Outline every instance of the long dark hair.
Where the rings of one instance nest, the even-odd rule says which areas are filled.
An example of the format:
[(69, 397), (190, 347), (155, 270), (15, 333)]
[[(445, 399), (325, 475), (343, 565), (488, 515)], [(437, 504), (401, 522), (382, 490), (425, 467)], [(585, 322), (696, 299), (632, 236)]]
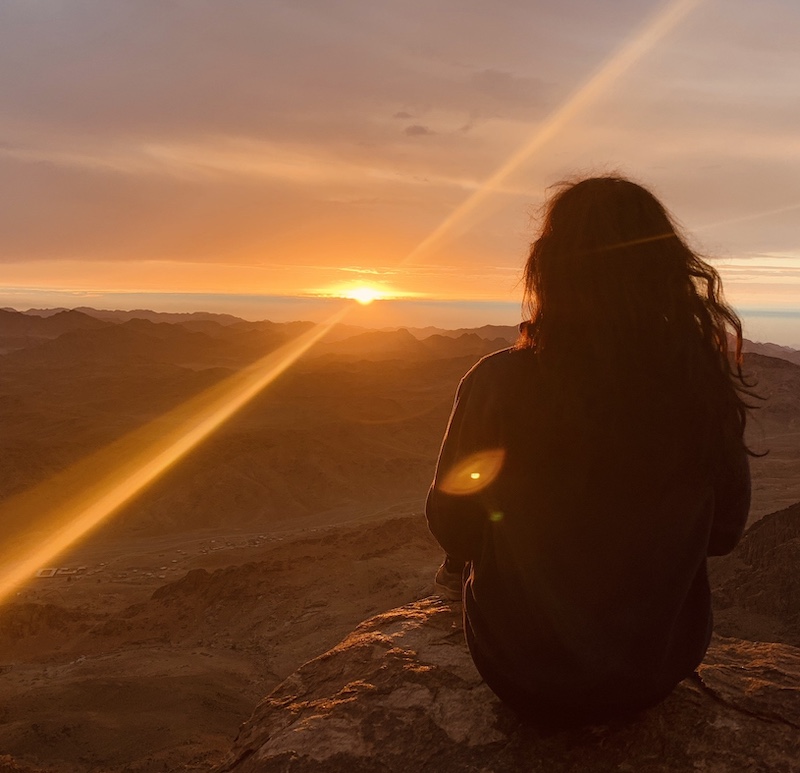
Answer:
[(691, 402), (694, 411), (711, 418), (710, 433), (723, 434), (728, 444), (742, 445), (747, 406), (743, 396), (748, 393), (742, 372), (742, 325), (734, 310), (724, 300), (719, 273), (689, 247), (675, 222), (654, 195), (640, 185), (618, 176), (601, 176), (561, 185), (547, 203), (539, 238), (533, 242), (524, 271), (525, 301), (529, 321), (522, 325), (518, 347), (536, 350), (544, 369), (555, 375), (567, 390), (581, 380), (609, 400), (612, 393), (644, 376), (673, 394), (688, 396), (681, 409)]

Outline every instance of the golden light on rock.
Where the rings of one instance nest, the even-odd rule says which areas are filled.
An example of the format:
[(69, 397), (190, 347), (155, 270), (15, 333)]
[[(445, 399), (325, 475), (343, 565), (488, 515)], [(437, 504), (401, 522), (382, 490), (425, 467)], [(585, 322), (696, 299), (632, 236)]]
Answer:
[(505, 450), (501, 448), (484, 450), (466, 457), (449, 470), (436, 485), (443, 493), (460, 496), (472, 495), (479, 492), (491, 484), (497, 477), (501, 471), (505, 460)]

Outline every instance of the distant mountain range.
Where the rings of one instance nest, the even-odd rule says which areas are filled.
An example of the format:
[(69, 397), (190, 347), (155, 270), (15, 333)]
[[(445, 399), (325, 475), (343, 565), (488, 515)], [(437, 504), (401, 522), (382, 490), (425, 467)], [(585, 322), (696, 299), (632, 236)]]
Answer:
[[(241, 318), (232, 315), (206, 312), (157, 312), (145, 309), (123, 310), (100, 310), (89, 307), (76, 307), (72, 310), (104, 320), (114, 322), (121, 322), (133, 319), (146, 319), (156, 322), (177, 322), (210, 320), (222, 324), (231, 324), (242, 321)], [(20, 312), (30, 316), (49, 317), (71, 309), (62, 307), (54, 308), (30, 309)], [(6, 307), (4, 311), (14, 311), (16, 310)]]
[[(98, 310), (87, 306), (74, 309), (30, 309), (22, 312), (7, 308), (0, 310), (0, 354), (28, 346), (38, 339), (55, 338), (70, 331), (99, 329), (98, 322), (117, 324), (143, 320), (148, 322), (177, 324), (189, 331), (203, 333), (211, 338), (231, 340), (230, 333), (257, 332), (274, 334), (274, 341), (286, 341), (312, 326), (313, 322), (295, 322), (249, 321), (230, 315), (205, 312), (177, 313), (146, 310)], [(418, 328), (406, 327), (375, 330), (357, 326), (339, 324), (326, 337), (327, 352), (342, 355), (355, 352), (372, 357), (407, 356), (414, 351), (421, 355), (424, 350), (414, 347), (411, 337), (419, 341), (427, 341), (434, 337), (458, 339), (468, 336), (463, 347), (477, 352), (487, 347), (475, 343), (477, 338), (492, 342), (496, 349), (513, 344), (520, 334), (516, 326), (487, 325), (449, 330), (431, 326)], [(755, 342), (745, 339), (744, 351), (783, 359), (800, 365), (800, 351), (776, 344)], [(357, 339), (337, 348), (331, 344), (348, 339)], [(429, 348), (441, 348), (441, 342), (429, 341)], [(262, 342), (254, 337), (249, 340), (256, 346)], [(399, 335), (383, 337), (379, 333), (395, 333)], [(140, 325), (136, 330), (148, 330)], [(465, 343), (472, 340), (471, 347)]]
[[(312, 513), (360, 502), (415, 500), (422, 504), (459, 379), (483, 355), (510, 345), (517, 328), (492, 326), (452, 331), (429, 328), (372, 331), (341, 325), (260, 396), (130, 507), (132, 521), (147, 529), (180, 529), (183, 517), (212, 527), (220, 522), (249, 523)], [(202, 314), (129, 316), (138, 312), (120, 312), (119, 319), (102, 319), (84, 310), (58, 310), (46, 315), (1, 310), (0, 327), (0, 500), (29, 487), (133, 430), (157, 418), (310, 328), (311, 322), (253, 322)], [(771, 452), (753, 462), (756, 517), (800, 500), (800, 358), (800, 352), (770, 345), (749, 344), (746, 365), (766, 400), (754, 414), (747, 433), (754, 450)]]

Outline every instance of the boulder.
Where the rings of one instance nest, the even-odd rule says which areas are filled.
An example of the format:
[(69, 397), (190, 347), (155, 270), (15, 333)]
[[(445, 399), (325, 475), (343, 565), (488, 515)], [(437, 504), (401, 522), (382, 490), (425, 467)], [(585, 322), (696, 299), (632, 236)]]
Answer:
[(465, 646), (459, 606), (431, 596), (369, 619), (331, 650), (301, 667), (259, 704), (240, 732), (218, 773), (303, 773), (314, 771), (338, 773), (435, 771), (439, 773), (526, 771), (627, 771), (631, 773), (703, 771), (729, 773), (800, 771), (800, 650), (789, 645), (715, 638), (697, 677), (683, 681), (665, 702), (631, 720), (567, 730), (544, 729), (521, 724), (480, 679)]

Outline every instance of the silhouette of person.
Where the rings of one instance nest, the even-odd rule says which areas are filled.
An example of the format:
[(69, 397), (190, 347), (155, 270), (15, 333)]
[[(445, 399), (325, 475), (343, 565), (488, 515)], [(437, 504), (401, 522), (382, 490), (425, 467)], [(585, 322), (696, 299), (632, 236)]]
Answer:
[(742, 324), (723, 298), (719, 273), (692, 250), (660, 202), (646, 188), (620, 177), (604, 176), (561, 186), (547, 204), (541, 232), (531, 248), (524, 272), (527, 318), (515, 347), (484, 357), (461, 381), (426, 506), (428, 526), (448, 556), (436, 576), (438, 590), (463, 599), (466, 641), (476, 666), (490, 688), (520, 715), (545, 721), (588, 722), (639, 711), (660, 702), (699, 665), (710, 642), (712, 619), (706, 557), (731, 552), (744, 530), (750, 501), (749, 453), (743, 439), (749, 391), (742, 374)]

